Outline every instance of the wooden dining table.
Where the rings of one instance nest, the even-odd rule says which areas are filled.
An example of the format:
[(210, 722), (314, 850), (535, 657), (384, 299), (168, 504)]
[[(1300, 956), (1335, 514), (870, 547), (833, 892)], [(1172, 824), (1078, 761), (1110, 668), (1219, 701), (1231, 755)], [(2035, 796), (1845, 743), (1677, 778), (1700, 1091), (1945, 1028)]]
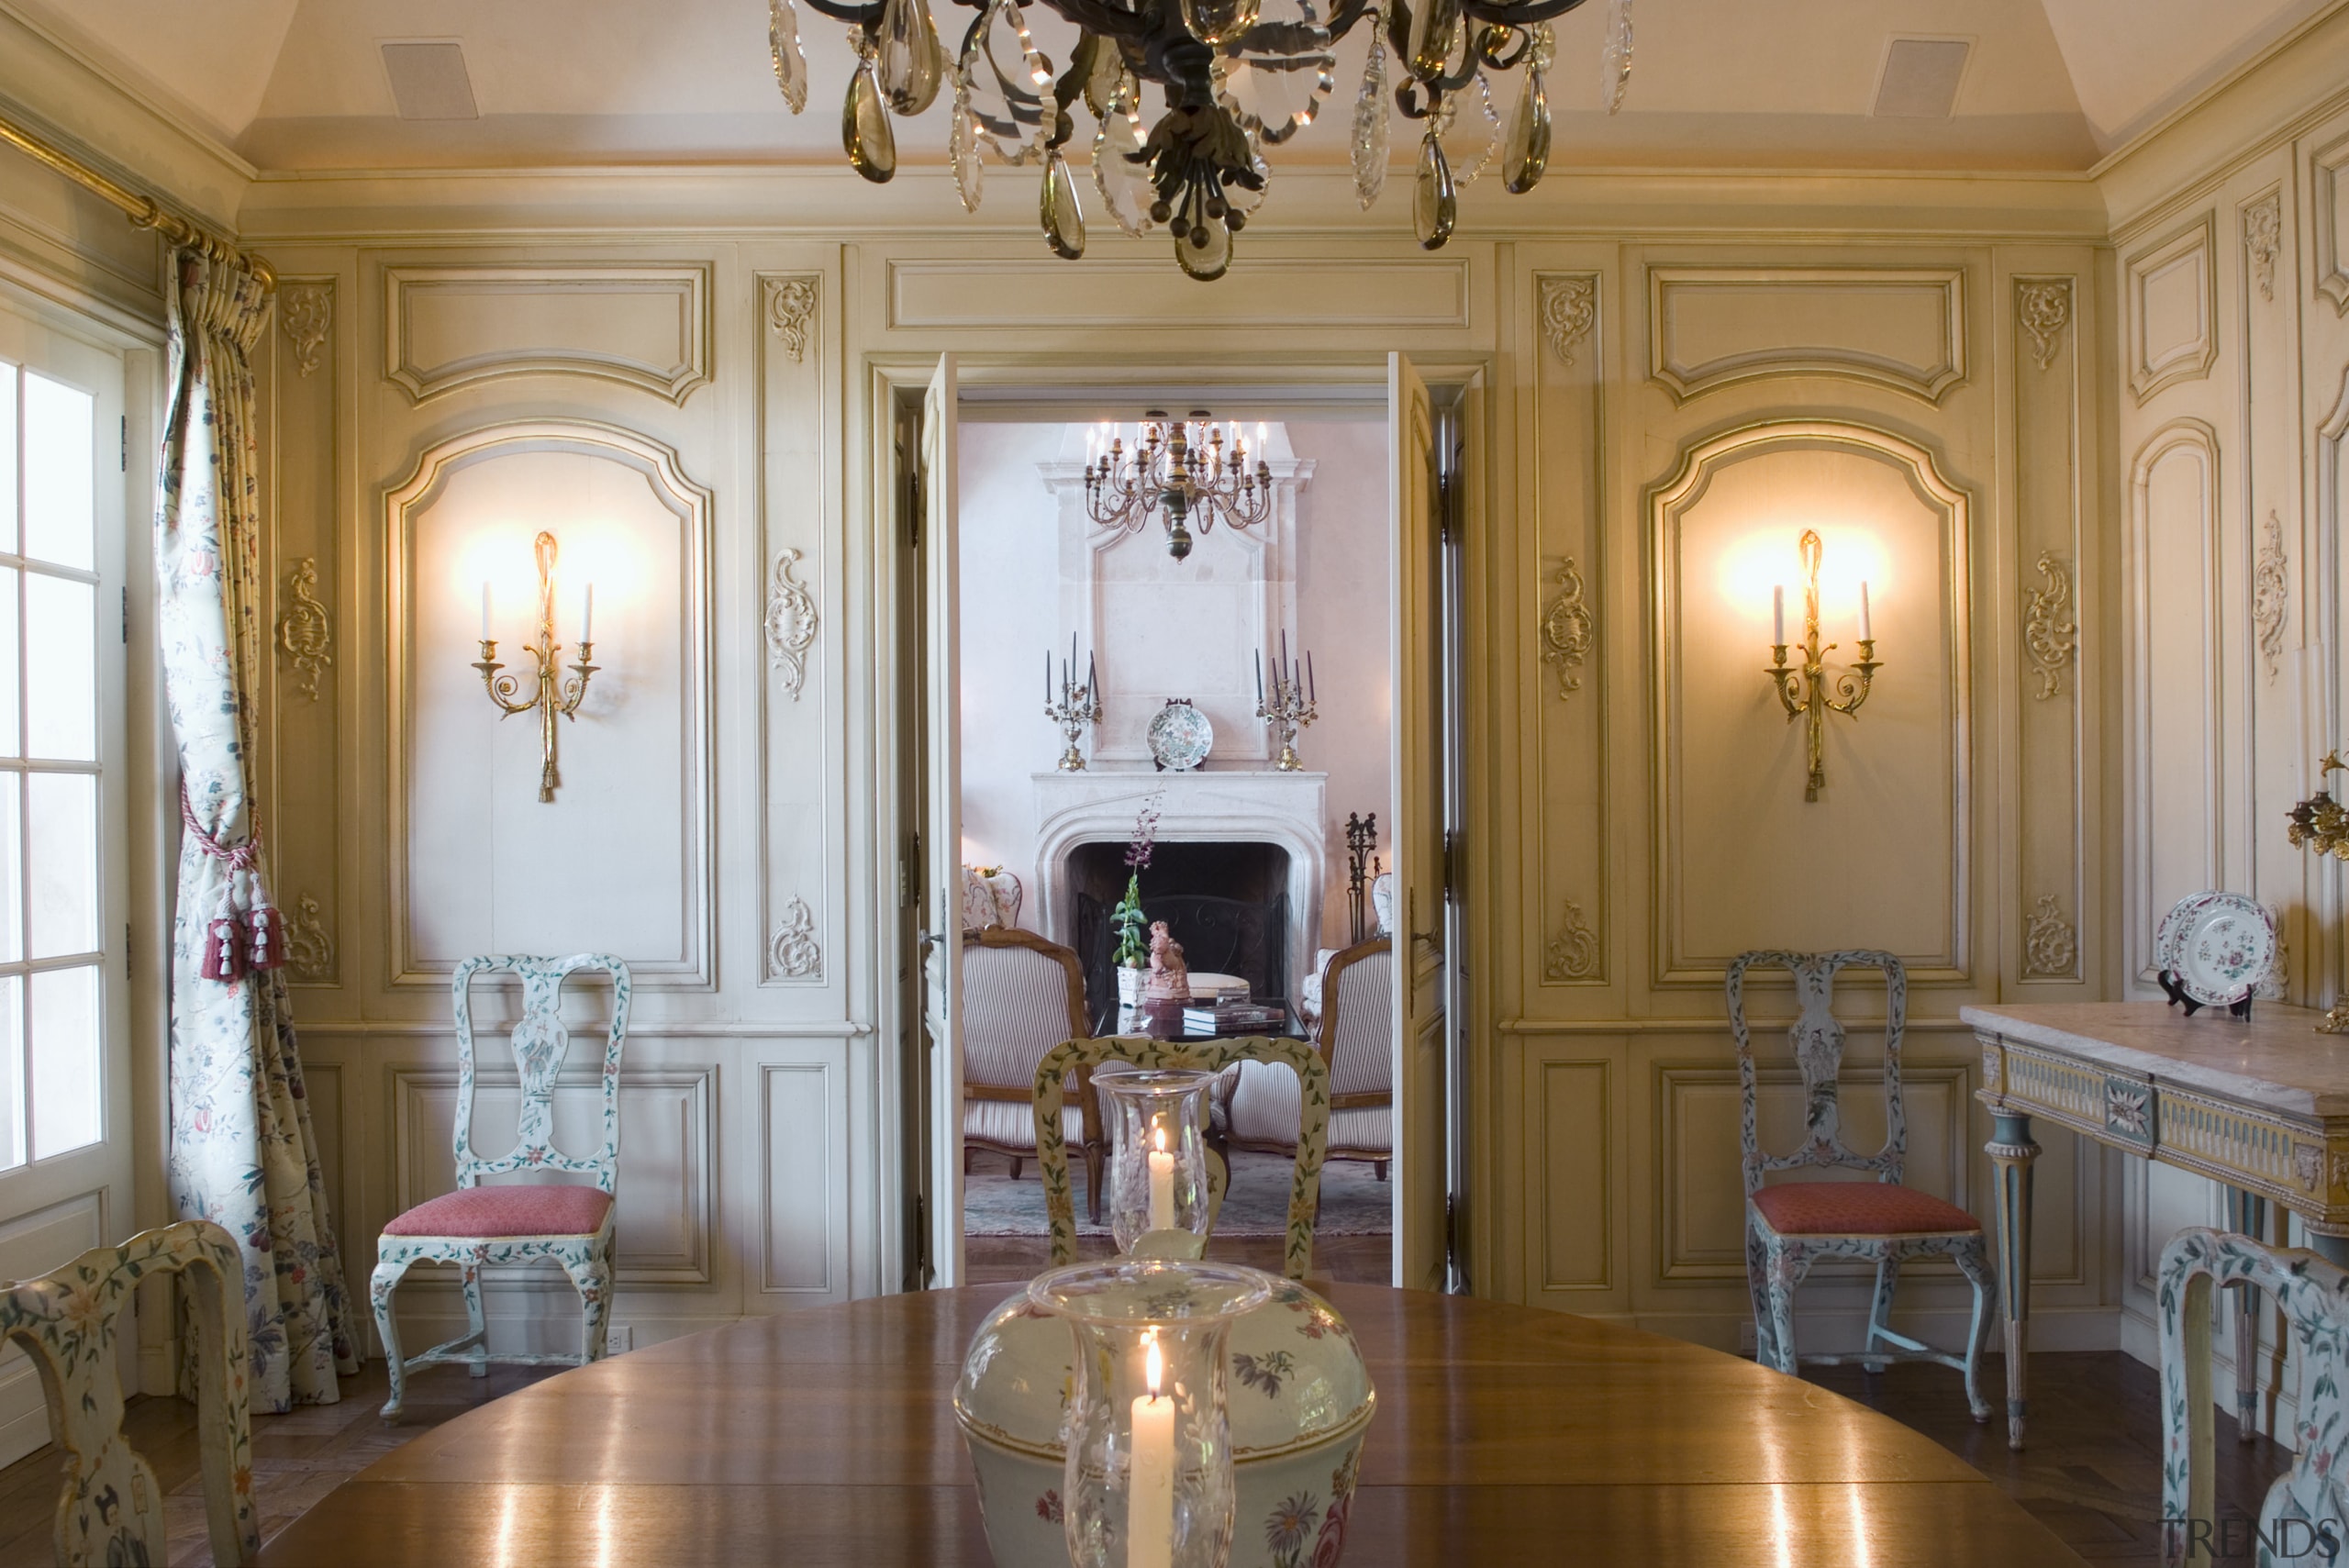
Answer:
[[(1937, 1443), (1837, 1394), (1708, 1348), (1585, 1318), (1475, 1299), (1361, 1285), (1316, 1285), (1352, 1324), (1377, 1389), (1343, 1560), (1349, 1564), (1551, 1562), (1597, 1567), (2025, 1568), (2082, 1561), (1984, 1476)], [(336, 1568), (809, 1564), (944, 1568), (991, 1563), (974, 1476), (948, 1398), (978, 1322), (1018, 1284), (893, 1296), (743, 1321), (607, 1359), (513, 1393), (421, 1435), (343, 1484), (268, 1544), (262, 1563)]]

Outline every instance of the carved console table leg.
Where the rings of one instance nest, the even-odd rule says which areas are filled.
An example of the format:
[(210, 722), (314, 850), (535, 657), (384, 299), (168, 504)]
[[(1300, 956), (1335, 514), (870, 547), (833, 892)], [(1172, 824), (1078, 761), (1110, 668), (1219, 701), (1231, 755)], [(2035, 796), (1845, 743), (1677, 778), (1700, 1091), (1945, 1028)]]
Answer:
[(2029, 1261), (2032, 1222), (2032, 1166), (2042, 1150), (2032, 1139), (2028, 1114), (1994, 1109), (1994, 1133), (1985, 1149), (1994, 1162), (1994, 1190), (1998, 1212), (1999, 1282), (2003, 1300), (2009, 1403), (2009, 1449), (2022, 1449), (2027, 1409), (2026, 1376), (2029, 1307)]
[[(2238, 1441), (2252, 1442), (2256, 1431), (2259, 1291), (2246, 1283), (2234, 1285), (2234, 1349)], [(2241, 1188), (2228, 1188), (2231, 1229), (2259, 1242), (2266, 1240), (2266, 1198)]]

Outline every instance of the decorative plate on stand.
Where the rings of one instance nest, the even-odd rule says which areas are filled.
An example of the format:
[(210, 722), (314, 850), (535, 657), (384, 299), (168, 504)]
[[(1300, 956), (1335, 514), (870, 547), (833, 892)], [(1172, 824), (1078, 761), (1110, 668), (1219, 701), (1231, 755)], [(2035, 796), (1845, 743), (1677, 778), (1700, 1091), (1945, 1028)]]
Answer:
[(1169, 699), (1163, 710), (1151, 720), (1146, 740), (1158, 770), (1182, 772), (1197, 769), (1208, 756), (1212, 745), (1212, 727), (1207, 717), (1195, 706), (1190, 699)]
[(2270, 914), (2262, 905), (2243, 895), (2214, 891), (2191, 895), (2180, 901), (2163, 919), (2154, 944), (2155, 967), (2173, 983), (2179, 996), (2200, 1006), (2232, 1006), (2247, 1002), (2255, 987), (2273, 972), (2278, 944)]

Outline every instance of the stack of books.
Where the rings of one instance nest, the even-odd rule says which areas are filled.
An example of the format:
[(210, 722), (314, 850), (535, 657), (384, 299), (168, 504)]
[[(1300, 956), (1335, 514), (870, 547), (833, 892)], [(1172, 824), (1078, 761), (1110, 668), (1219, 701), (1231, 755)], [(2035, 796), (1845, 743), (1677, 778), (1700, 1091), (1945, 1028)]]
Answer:
[(1213, 1004), (1193, 1004), (1184, 1008), (1183, 1024), (1186, 1036), (1211, 1036), (1220, 1034), (1269, 1033), (1282, 1027), (1286, 1017), (1284, 1008), (1240, 1001)]

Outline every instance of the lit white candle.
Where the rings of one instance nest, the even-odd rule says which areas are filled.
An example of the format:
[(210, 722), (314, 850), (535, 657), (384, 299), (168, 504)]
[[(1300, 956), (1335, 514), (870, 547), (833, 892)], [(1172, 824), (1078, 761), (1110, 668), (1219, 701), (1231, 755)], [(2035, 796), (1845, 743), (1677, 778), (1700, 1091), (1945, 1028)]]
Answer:
[(1775, 646), (1782, 646), (1786, 644), (1784, 605), (1784, 586), (1780, 584), (1773, 586), (1773, 642)]
[(1863, 640), (1872, 640), (1872, 634), (1868, 585), (1865, 580), (1862, 580), (1859, 585), (1859, 638)]
[(480, 640), (486, 641), (490, 639), (491, 608), (491, 584), (484, 579), (481, 587), (481, 623)]
[(1155, 1131), (1155, 1148), (1147, 1154), (1149, 1179), (1149, 1229), (1154, 1230), (1170, 1229), (1174, 1227), (1174, 1175), (1176, 1156), (1167, 1151), (1165, 1130), (1162, 1125)]
[(584, 586), (581, 628), (579, 639), (583, 645), (592, 641), (593, 585), (591, 582)]
[(1170, 1568), (1174, 1542), (1174, 1399), (1160, 1395), (1163, 1373), (1163, 1356), (1153, 1335), (1145, 1345), (1145, 1382), (1148, 1392), (1131, 1402), (1132, 1439), (1127, 1515), (1127, 1568)]

